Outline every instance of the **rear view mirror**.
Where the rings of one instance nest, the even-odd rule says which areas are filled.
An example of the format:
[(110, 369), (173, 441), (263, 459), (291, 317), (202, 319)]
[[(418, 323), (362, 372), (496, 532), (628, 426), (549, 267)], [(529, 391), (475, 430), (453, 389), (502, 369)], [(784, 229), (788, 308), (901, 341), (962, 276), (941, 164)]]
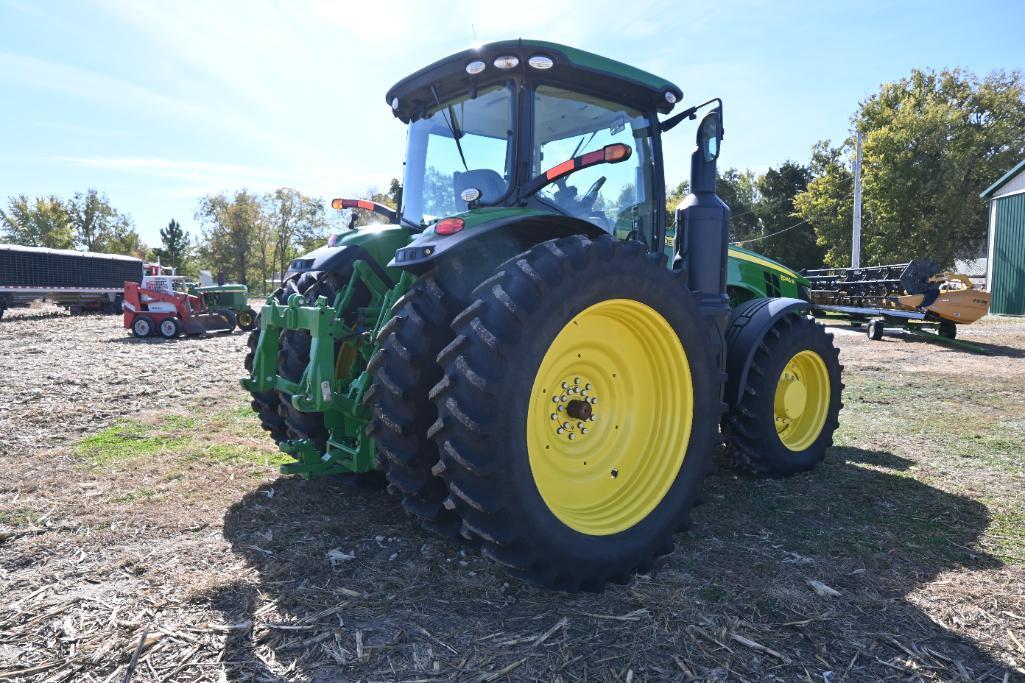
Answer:
[(702, 120), (697, 132), (697, 144), (702, 153), (705, 162), (712, 162), (718, 158), (720, 149), (720, 144), (723, 134), (720, 115), (718, 110), (714, 110), (705, 116)]

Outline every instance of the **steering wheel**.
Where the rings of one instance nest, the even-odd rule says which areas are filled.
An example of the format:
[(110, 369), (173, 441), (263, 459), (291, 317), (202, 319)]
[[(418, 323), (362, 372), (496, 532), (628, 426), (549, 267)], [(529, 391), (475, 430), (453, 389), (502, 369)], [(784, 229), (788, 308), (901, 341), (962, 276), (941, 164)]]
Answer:
[(602, 176), (594, 182), (583, 196), (582, 196), (578, 203), (587, 210), (591, 210), (598, 196), (600, 190), (607, 180), (607, 176)]

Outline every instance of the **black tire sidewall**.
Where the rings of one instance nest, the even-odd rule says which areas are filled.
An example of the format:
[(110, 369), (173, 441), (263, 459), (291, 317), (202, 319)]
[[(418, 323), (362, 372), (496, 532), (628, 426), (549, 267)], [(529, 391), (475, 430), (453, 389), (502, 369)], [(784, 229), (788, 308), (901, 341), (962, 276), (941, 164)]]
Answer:
[[(585, 277), (565, 277), (559, 287), (545, 294), (540, 308), (523, 327), (525, 342), (509, 353), (503, 366), (507, 373), (497, 394), (508, 398), (509, 419), (501, 421), (506, 431), (495, 435), (494, 443), (506, 444), (507, 453), (495, 458), (500, 470), (497, 476), (507, 481), (502, 495), (523, 514), (519, 524), (527, 528), (537, 556), (556, 555), (569, 562), (606, 564), (610, 574), (630, 570), (635, 558), (653, 555), (652, 544), (661, 543), (684, 523), (700, 487), (716, 432), (720, 403), (715, 361), (696, 306), (686, 291), (652, 287), (652, 278), (627, 269), (638, 264), (636, 258), (625, 263), (607, 262), (603, 272), (588, 273)], [(573, 317), (593, 304), (614, 298), (631, 299), (649, 306), (663, 316), (681, 340), (690, 368), (694, 391), (694, 409), (687, 453), (679, 472), (665, 496), (646, 518), (627, 530), (604, 536), (587, 535), (566, 525), (557, 518), (541, 497), (529, 464), (525, 426), (531, 391), (540, 363), (554, 338)]]

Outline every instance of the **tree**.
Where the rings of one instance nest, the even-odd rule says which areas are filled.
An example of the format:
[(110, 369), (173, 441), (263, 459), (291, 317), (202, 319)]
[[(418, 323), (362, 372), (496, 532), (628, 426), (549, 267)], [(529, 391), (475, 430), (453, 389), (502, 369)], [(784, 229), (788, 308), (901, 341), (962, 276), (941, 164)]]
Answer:
[[(863, 209), (862, 262), (868, 264), (928, 258), (950, 267), (957, 257), (976, 253), (986, 234), (986, 209), (978, 194), (1025, 155), (1025, 81), (1021, 72), (995, 71), (983, 78), (959, 69), (938, 72), (914, 70), (909, 77), (885, 85), (861, 105), (852, 120), (854, 129), (863, 132)], [(822, 171), (795, 200), (798, 215), (811, 221), (831, 265), (846, 265), (850, 258), (850, 200), (848, 164), (853, 155), (853, 136), (836, 149), (820, 142), (815, 153)]]
[(260, 277), (254, 259), (258, 230), (263, 219), (259, 198), (243, 189), (230, 196), (226, 193), (206, 196), (200, 199), (195, 218), (202, 224), (203, 241), (200, 250), (201, 261), (215, 273), (224, 272), (226, 277), (230, 280), (247, 284), (255, 277)]
[(291, 261), (300, 252), (306, 252), (324, 244), (327, 240), (326, 234), (328, 225), (324, 212), (322, 200), (304, 195), (296, 190), (288, 188), (281, 188), (263, 196), (262, 208), (266, 224), (271, 231), (270, 236), (274, 244), (270, 265), (280, 273), (286, 272)]
[(90, 189), (83, 193), (76, 193), (73, 198), (66, 203), (76, 246), (93, 252), (127, 254), (135, 255), (147, 251), (134, 227), (134, 223), (129, 215), (118, 212), (110, 203), (107, 197), (94, 189)]
[(65, 204), (55, 196), (39, 197), (31, 201), (24, 195), (8, 198), (8, 210), (0, 209), (0, 227), (4, 241), (25, 246), (33, 246), (63, 249), (73, 248), (74, 243), (71, 218)]
[(174, 267), (178, 273), (184, 272), (191, 248), (191, 244), (188, 235), (182, 228), (179, 222), (172, 218), (166, 227), (160, 229), (160, 234), (162, 246), (154, 250), (155, 254), (161, 260), (162, 264)]
[(806, 189), (811, 177), (809, 168), (788, 160), (778, 168), (771, 168), (757, 180), (759, 199), (756, 209), (764, 239), (752, 243), (752, 247), (769, 257), (798, 270), (821, 267), (825, 253), (823, 247), (817, 243), (817, 237), (812, 226), (795, 215), (794, 198)]
[(758, 234), (760, 229), (756, 206), (759, 200), (756, 174), (749, 170), (741, 171), (731, 167), (718, 176), (716, 194), (731, 208), (730, 229), (730, 240), (734, 242), (742, 241)]

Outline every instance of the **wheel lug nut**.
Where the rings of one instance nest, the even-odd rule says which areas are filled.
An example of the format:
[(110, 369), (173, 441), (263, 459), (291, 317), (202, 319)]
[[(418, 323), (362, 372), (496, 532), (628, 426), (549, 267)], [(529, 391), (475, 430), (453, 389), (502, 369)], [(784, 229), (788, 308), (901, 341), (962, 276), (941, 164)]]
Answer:
[(565, 430), (561, 427), (557, 429), (557, 434), (563, 434)]
[(556, 407), (559, 412), (561, 412), (565, 409), (564, 408), (562, 405), (560, 405)]
[(586, 428), (581, 427), (581, 434), (587, 434), (589, 430)]
[(592, 385), (589, 383), (588, 382), (585, 386), (585, 389), (590, 390), (592, 389)]
[(575, 438), (575, 434), (573, 433), (569, 433), (568, 435), (568, 439), (571, 440), (572, 440)]
[(575, 377), (574, 380), (574, 384), (578, 384), (580, 383), (580, 379), (579, 377)]
[(597, 421), (597, 416), (592, 414), (589, 419), (589, 421), (593, 422)]
[(578, 422), (576, 426), (577, 426), (578, 429), (584, 429), (584, 425), (582, 422)]
[(569, 386), (567, 382), (562, 382), (561, 386), (563, 389), (567, 389)]
[(552, 420), (556, 420), (557, 418), (557, 414), (555, 413), (551, 413), (550, 418)]
[(589, 400), (589, 402), (593, 405), (598, 403), (598, 399), (595, 397), (590, 397)]

